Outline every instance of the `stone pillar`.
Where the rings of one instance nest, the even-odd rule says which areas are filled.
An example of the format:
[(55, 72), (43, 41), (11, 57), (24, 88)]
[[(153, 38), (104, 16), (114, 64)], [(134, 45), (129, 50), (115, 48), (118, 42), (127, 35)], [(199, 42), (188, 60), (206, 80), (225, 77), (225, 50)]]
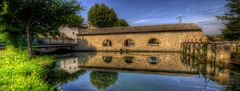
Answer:
[(236, 46), (236, 50), (238, 53), (239, 49), (239, 43), (237, 41)]
[(195, 45), (195, 53), (196, 57), (199, 57), (199, 49), (198, 51), (199, 47), (199, 43), (198, 41)]
[(231, 59), (231, 49), (229, 45), (220, 45), (218, 49), (217, 57), (217, 61), (220, 61), (226, 63), (230, 63)]
[(212, 44), (208, 44), (207, 49), (207, 60), (208, 62), (212, 62), (213, 60), (213, 45)]
[(194, 51), (194, 43), (191, 43), (190, 48), (190, 55), (193, 56), (194, 56), (193, 49)]
[(195, 52), (196, 46), (195, 47), (196, 43), (194, 42), (192, 46), (193, 48), (192, 49), (192, 53), (194, 57), (196, 56)]
[(187, 41), (186, 46), (186, 53), (188, 56), (189, 52), (189, 43)]

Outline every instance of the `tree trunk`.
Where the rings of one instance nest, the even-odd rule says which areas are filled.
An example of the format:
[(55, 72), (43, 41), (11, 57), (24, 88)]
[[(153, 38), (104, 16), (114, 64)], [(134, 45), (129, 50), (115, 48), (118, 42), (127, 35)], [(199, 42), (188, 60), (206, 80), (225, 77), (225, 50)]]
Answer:
[(26, 27), (26, 33), (27, 41), (27, 45), (29, 56), (29, 58), (32, 58), (33, 55), (32, 50), (32, 43), (30, 33), (30, 27)]

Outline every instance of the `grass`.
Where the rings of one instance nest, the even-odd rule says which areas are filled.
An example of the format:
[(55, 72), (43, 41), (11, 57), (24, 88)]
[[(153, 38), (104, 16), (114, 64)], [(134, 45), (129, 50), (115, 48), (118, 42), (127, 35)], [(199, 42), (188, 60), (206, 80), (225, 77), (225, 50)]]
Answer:
[(55, 89), (52, 86), (45, 81), (45, 80), (47, 77), (48, 70), (48, 66), (52, 66), (50, 65), (53, 64), (54, 60), (54, 58), (49, 56), (38, 56), (31, 59), (29, 59), (26, 50), (16, 49), (15, 49), (12, 47), (8, 47), (4, 50), (0, 50), (0, 91), (16, 91), (14, 90), (21, 91), (30, 91), (28, 90), (35, 91), (47, 91)]

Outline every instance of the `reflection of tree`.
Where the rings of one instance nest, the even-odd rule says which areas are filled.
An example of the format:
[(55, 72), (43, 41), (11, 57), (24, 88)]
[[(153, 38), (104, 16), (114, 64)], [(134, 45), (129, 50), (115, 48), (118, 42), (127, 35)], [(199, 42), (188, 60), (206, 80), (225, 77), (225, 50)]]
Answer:
[(114, 72), (106, 72), (96, 71), (92, 71), (90, 75), (90, 79), (92, 84), (98, 89), (105, 89), (110, 86), (114, 84), (115, 84), (116, 80), (117, 82), (118, 77), (118, 73)]
[(69, 81), (72, 81), (76, 79), (80, 76), (84, 75), (86, 72), (85, 70), (80, 70), (72, 74), (69, 73), (63, 70), (57, 69), (56, 69), (49, 71), (49, 72), (47, 76), (47, 79), (50, 83), (57, 84), (65, 83)]

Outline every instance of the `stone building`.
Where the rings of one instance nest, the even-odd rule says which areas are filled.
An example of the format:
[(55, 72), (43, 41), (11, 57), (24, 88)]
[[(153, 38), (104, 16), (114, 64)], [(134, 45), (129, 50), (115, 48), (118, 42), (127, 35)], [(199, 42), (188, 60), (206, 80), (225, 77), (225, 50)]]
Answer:
[(181, 47), (181, 43), (185, 41), (207, 41), (207, 38), (202, 31), (200, 27), (199, 27), (195, 24), (191, 23), (188, 23), (184, 24), (168, 24), (149, 26), (145, 26), (123, 27), (105, 28), (87, 29), (81, 30), (77, 35), (77, 41), (78, 45), (75, 49), (75, 50), (82, 51), (153, 51), (180, 51)]

